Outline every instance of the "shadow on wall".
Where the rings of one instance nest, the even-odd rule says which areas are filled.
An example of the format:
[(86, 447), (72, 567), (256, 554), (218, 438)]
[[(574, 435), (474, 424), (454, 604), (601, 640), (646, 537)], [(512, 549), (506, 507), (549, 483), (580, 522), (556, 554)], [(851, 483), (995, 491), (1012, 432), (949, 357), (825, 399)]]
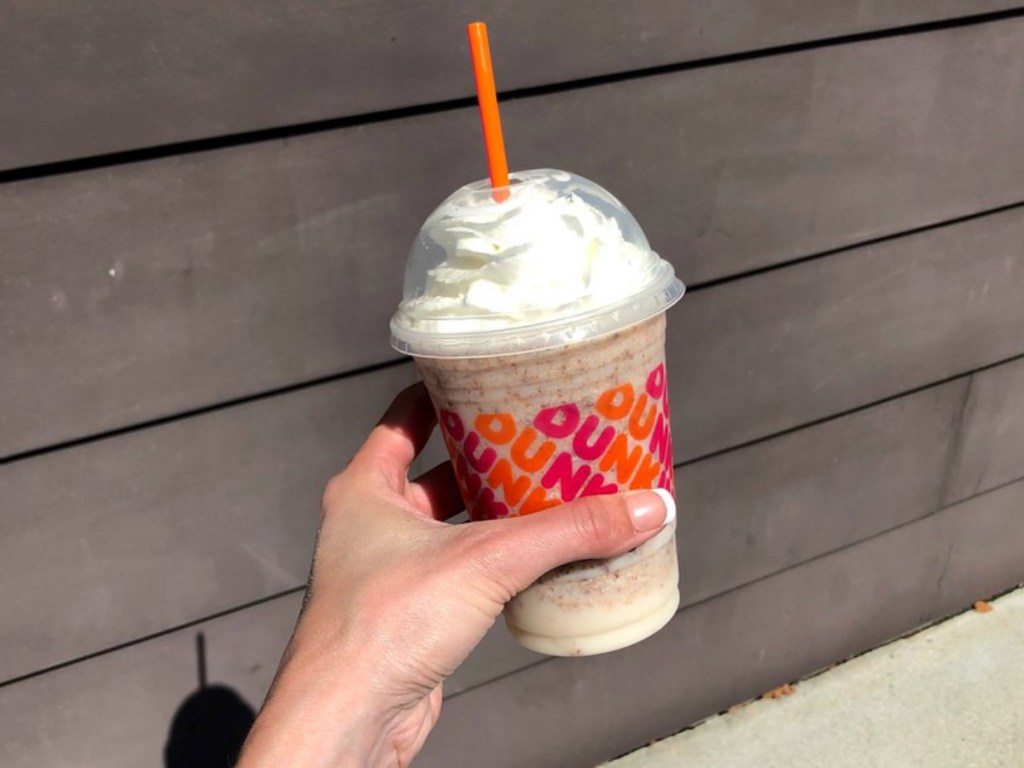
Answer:
[(199, 633), (196, 638), (199, 676), (199, 689), (184, 700), (174, 715), (164, 752), (165, 768), (228, 768), (234, 764), (242, 745), (255, 718), (254, 710), (235, 690), (223, 685), (208, 686), (206, 681), (205, 642), (203, 634)]

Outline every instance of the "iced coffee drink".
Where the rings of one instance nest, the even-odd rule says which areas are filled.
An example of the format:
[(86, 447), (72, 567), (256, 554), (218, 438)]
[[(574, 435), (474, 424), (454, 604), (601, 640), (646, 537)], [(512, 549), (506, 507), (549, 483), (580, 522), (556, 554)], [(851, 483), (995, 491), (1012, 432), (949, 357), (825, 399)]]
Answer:
[[(659, 487), (673, 493), (673, 462), (664, 353), (665, 310), (681, 297), (683, 289), (669, 264), (652, 252), (640, 228), (622, 204), (595, 183), (563, 171), (539, 170), (513, 173), (507, 194), (498, 202), (486, 181), (460, 188), (427, 219), (412, 250), (406, 274), (404, 298), (391, 324), (395, 348), (414, 356), (431, 395), (467, 508), (473, 521), (537, 513), (584, 495)], [(630, 645), (659, 630), (674, 614), (679, 600), (674, 523), (640, 547), (614, 559), (576, 563), (554, 570), (511, 601), (504, 614), (509, 631), (527, 648), (554, 655), (590, 655)]]

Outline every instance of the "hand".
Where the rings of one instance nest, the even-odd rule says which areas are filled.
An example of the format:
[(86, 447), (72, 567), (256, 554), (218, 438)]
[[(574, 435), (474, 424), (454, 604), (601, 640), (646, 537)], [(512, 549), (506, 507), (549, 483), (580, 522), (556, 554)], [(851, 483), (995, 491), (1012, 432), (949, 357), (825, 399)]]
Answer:
[(332, 479), (324, 492), (321, 522), (305, 604), (271, 691), (246, 743), (239, 766), (406, 766), (420, 749), (441, 712), (442, 681), (457, 668), (493, 624), (507, 601), (552, 568), (576, 560), (614, 556), (640, 545), (662, 527), (667, 513), (660, 495), (647, 491), (584, 498), (531, 516), (458, 525), (443, 522), (464, 508), (448, 461), (410, 482), (406, 471), (436, 425), (433, 410), (423, 385), (414, 385), (400, 394), (346, 470)]

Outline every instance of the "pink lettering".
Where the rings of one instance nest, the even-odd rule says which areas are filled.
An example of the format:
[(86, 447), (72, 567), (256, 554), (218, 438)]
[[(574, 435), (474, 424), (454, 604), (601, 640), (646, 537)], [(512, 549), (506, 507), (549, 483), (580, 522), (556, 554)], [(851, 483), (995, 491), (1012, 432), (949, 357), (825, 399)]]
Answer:
[(663, 416), (659, 412), (649, 444), (649, 452), (653, 455), (657, 455), (659, 460), (662, 464), (671, 466), (671, 432), (668, 420)]
[(664, 489), (672, 493), (674, 484), (673, 481), (673, 469), (671, 465), (667, 465), (659, 477), (656, 487)]
[(573, 439), (572, 444), (573, 452), (582, 459), (589, 461), (595, 461), (604, 453), (614, 436), (615, 432), (611, 426), (605, 427), (594, 441), (588, 443), (600, 421), (598, 417), (592, 414), (585, 420)]
[(464, 501), (469, 507), (480, 491), (482, 484), (482, 480), (480, 476), (475, 474), (470, 471), (464, 455), (459, 454), (455, 463), (455, 472), (458, 483), (462, 491)]
[(612, 494), (618, 492), (618, 487), (613, 483), (606, 482), (601, 473), (595, 473), (588, 481), (581, 495), (586, 496)]
[(470, 430), (466, 437), (464, 449), (470, 466), (478, 472), (482, 473), (486, 473), (495, 462), (497, 455), (495, 450), (489, 447), (480, 452), (476, 455), (481, 445), (481, 441), (479, 435), (474, 431)]
[(494, 519), (508, 517), (509, 513), (509, 509), (506, 504), (497, 500), (493, 491), (489, 488), (485, 488), (476, 505), (474, 519), (478, 520), (485, 519)]
[(657, 400), (662, 397), (665, 389), (666, 380), (664, 363), (662, 363), (650, 372), (647, 378), (645, 389), (652, 399)]
[(443, 430), (453, 437), (457, 441), (461, 441), (465, 433), (465, 427), (460, 417), (455, 413), (446, 409), (439, 410), (439, 422)]
[(549, 437), (557, 439), (566, 437), (574, 432), (579, 423), (580, 415), (579, 410), (575, 404), (569, 403), (547, 408), (540, 411), (535, 418), (533, 424), (536, 428)]
[(544, 488), (551, 489), (560, 484), (561, 488), (560, 494), (563, 502), (571, 501), (578, 496), (591, 471), (589, 466), (583, 465), (574, 471), (571, 453), (562, 451), (555, 459), (545, 474), (541, 477), (541, 484)]

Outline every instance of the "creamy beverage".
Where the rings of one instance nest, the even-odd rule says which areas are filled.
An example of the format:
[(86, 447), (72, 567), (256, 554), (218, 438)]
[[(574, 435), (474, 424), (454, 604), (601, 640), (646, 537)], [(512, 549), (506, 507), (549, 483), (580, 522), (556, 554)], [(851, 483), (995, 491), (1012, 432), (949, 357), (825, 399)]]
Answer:
[[(402, 305), (391, 322), (395, 348), (414, 356), (431, 395), (467, 508), (473, 520), (537, 513), (580, 496), (648, 488), (674, 490), (668, 397), (664, 360), (665, 312), (683, 293), (670, 265), (651, 251), (639, 226), (622, 204), (595, 183), (562, 171), (541, 170), (513, 173), (507, 196), (498, 201), (486, 181), (460, 188), (428, 218), (410, 256)], [(674, 522), (642, 546), (618, 558), (572, 564), (553, 570), (510, 602), (504, 614), (509, 631), (527, 648), (554, 655), (587, 655), (631, 645), (656, 631), (673, 616), (679, 601)]]

